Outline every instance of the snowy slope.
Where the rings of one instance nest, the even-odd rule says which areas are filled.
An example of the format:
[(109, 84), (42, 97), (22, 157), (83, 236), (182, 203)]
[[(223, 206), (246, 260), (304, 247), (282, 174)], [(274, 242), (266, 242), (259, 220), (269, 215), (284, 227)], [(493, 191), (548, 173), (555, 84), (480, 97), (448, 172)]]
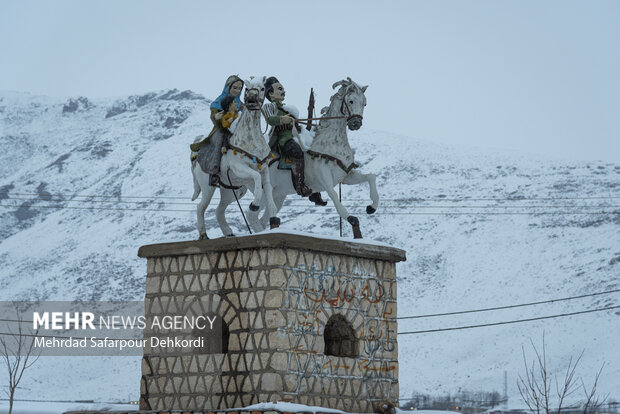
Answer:
[[(620, 288), (620, 164), (551, 160), (529, 155), (462, 147), (449, 147), (363, 128), (349, 137), (363, 171), (376, 173), (382, 202), (375, 216), (367, 216), (364, 209), (369, 200), (367, 187), (343, 187), (343, 200), (360, 219), (364, 236), (407, 250), (408, 261), (399, 265), (399, 317), (524, 303)], [(0, 92), (0, 255), (0, 300), (99, 300), (114, 299), (141, 300), (144, 295), (145, 261), (136, 256), (139, 245), (196, 238), (188, 144), (209, 130), (208, 107), (210, 101), (190, 91), (171, 90), (109, 101), (48, 98), (13, 92)], [(546, 336), (552, 369), (561, 368), (568, 358), (586, 349), (581, 369), (587, 384), (603, 362), (608, 363), (601, 378), (600, 390), (620, 399), (620, 312), (608, 311), (555, 319), (493, 327), (399, 336), (401, 398), (418, 392), (436, 395), (463, 390), (503, 391), (503, 371), (508, 371), (510, 400), (517, 402), (516, 377), (522, 371), (521, 347)], [(91, 399), (105, 401), (137, 399), (139, 391), (139, 358), (46, 358), (27, 374), (18, 398), (35, 393), (39, 399)], [(620, 304), (620, 293), (565, 302), (500, 311), (400, 321), (398, 331), (405, 332), (495, 322), (571, 312)], [(307, 201), (294, 196), (280, 215), (287, 228), (331, 236), (338, 235), (338, 219), (332, 208), (315, 208)], [(228, 216), (237, 234), (246, 234), (240, 214), (231, 207)], [(210, 208), (206, 214), (209, 237), (221, 236)]]

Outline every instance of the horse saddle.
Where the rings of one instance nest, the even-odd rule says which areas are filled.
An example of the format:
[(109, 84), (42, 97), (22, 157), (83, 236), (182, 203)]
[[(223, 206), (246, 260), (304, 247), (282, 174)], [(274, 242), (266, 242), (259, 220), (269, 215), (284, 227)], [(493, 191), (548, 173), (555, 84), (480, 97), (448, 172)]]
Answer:
[(278, 169), (283, 170), (292, 170), (292, 161), (289, 156), (282, 157), (279, 151), (278, 144), (271, 146), (272, 154), (276, 157), (268, 164), (271, 165), (276, 162), (278, 163)]

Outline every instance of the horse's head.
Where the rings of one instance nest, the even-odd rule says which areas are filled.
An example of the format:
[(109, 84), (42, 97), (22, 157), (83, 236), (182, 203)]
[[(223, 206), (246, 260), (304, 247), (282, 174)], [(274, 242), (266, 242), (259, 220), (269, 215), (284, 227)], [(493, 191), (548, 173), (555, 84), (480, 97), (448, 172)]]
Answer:
[(259, 109), (263, 102), (264, 101), (265, 93), (264, 83), (266, 78), (265, 76), (257, 78), (251, 76), (249, 80), (245, 80), (245, 84), (246, 88), (244, 98), (246, 108), (251, 111), (255, 111)]
[(340, 100), (340, 112), (347, 117), (347, 125), (350, 130), (357, 130), (361, 128), (362, 124), (364, 107), (366, 106), (366, 98), (364, 93), (368, 86), (361, 87), (347, 76), (347, 80), (338, 81), (332, 85), (334, 89), (340, 86), (339, 91), (331, 98)]

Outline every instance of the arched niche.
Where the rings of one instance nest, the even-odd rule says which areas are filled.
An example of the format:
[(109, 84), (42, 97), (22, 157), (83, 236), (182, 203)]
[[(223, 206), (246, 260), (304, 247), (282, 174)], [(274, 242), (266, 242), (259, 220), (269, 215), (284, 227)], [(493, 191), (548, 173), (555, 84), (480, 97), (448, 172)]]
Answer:
[(229, 328), (227, 323), (222, 318), (218, 316), (213, 323), (213, 327), (212, 329), (208, 322), (203, 329), (195, 328), (192, 333), (197, 338), (202, 338), (202, 346), (196, 348), (196, 352), (203, 354), (215, 354), (228, 353), (229, 335)]
[(358, 341), (351, 323), (341, 314), (337, 314), (330, 317), (325, 327), (323, 336), (324, 338), (324, 354), (340, 357), (347, 357), (354, 358), (359, 356), (359, 348)]

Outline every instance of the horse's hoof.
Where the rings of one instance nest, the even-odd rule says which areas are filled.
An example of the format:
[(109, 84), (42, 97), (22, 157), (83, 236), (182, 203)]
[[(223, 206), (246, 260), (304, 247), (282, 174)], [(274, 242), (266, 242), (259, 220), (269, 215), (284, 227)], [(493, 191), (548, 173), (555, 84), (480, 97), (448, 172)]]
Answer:
[(253, 204), (255, 203), (250, 203), (249, 209), (252, 211), (258, 211), (260, 208), (260, 206)]
[(202, 235), (201, 233), (198, 240), (207, 240), (209, 239), (206, 233), (202, 233)]
[(353, 216), (349, 216), (348, 215), (347, 220), (352, 226), (359, 226), (359, 219), (357, 217)]
[(323, 200), (321, 196), (320, 192), (314, 192), (316, 193), (312, 193), (309, 197), (309, 200), (314, 203), (318, 206), (325, 206), (327, 205), (327, 201)]
[(355, 239), (361, 239), (362, 235), (360, 227), (358, 218), (354, 216), (349, 216), (348, 218), (347, 216), (347, 220), (352, 226), (353, 233)]
[(373, 205), (368, 205), (366, 208), (367, 215), (368, 214), (374, 214), (376, 211), (376, 209), (371, 206)]
[(280, 219), (277, 217), (271, 217), (270, 220), (270, 229), (272, 229), (279, 228), (280, 224)]

